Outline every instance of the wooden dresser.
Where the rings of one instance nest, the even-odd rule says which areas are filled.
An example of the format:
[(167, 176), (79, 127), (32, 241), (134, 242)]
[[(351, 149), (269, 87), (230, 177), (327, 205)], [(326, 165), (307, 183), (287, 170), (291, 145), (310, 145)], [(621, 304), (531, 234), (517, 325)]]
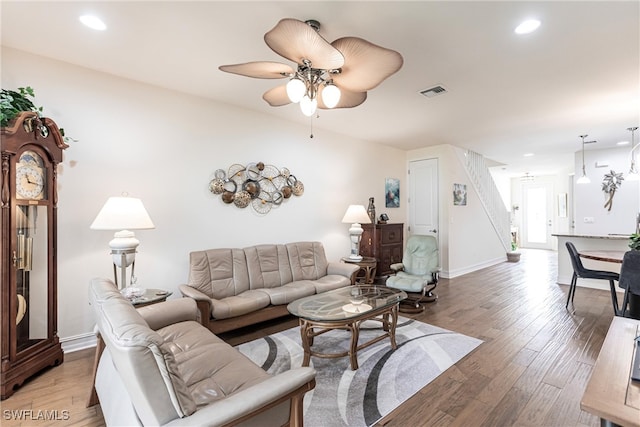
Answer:
[(403, 248), (403, 223), (397, 224), (362, 224), (363, 231), (360, 247), (360, 254), (366, 257), (372, 257), (377, 260), (376, 277), (387, 275), (394, 273), (390, 268), (390, 264), (402, 262)]

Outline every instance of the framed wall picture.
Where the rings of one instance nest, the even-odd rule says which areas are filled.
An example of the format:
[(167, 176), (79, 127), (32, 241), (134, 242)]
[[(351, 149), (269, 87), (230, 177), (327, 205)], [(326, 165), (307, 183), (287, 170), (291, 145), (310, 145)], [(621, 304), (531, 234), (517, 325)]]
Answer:
[(393, 178), (385, 178), (385, 207), (390, 208), (395, 208), (400, 207), (400, 183), (399, 179)]
[(458, 184), (454, 183), (453, 196), (453, 202), (454, 206), (467, 206), (467, 193), (466, 184)]

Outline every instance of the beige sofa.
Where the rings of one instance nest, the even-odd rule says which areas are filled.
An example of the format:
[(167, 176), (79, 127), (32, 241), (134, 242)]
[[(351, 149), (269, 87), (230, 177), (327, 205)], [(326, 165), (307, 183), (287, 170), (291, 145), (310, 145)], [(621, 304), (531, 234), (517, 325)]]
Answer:
[(109, 280), (95, 279), (90, 284), (89, 299), (95, 313), (97, 327), (106, 347), (100, 358), (95, 385), (106, 424), (116, 426), (152, 425), (189, 426), (265, 426), (302, 425), (302, 401), (304, 394), (315, 387), (315, 371), (309, 367), (292, 369), (276, 376), (271, 376), (197, 322), (198, 311), (195, 302), (187, 298), (176, 299), (136, 309), (126, 300)]
[(303, 297), (350, 285), (355, 282), (355, 274), (360, 269), (357, 265), (338, 262), (328, 262), (321, 242), (296, 242), (285, 244), (256, 245), (242, 249), (231, 248), (196, 251), (190, 254), (190, 267), (188, 284), (179, 286), (183, 296), (192, 298), (197, 301), (202, 323), (215, 333), (221, 333), (288, 314), (286, 307), (288, 303)]

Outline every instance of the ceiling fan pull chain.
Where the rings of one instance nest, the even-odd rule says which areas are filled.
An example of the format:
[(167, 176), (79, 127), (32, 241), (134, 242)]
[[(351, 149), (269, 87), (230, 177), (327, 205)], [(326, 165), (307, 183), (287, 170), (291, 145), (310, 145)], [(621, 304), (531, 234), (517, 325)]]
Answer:
[(313, 131), (313, 115), (311, 115), (310, 118), (310, 139), (312, 139), (314, 138)]

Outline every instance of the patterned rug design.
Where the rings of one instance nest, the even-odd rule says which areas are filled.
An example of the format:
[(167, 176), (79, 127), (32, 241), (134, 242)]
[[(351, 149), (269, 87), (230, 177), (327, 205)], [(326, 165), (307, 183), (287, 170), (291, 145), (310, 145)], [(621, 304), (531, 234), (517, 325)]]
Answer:
[[(396, 333), (397, 350), (391, 350), (388, 338), (358, 352), (359, 369), (355, 371), (350, 370), (348, 357), (329, 359), (311, 357), (311, 365), (316, 371), (316, 388), (304, 396), (304, 422), (306, 427), (371, 426), (398, 406), (482, 343), (477, 339), (400, 316)], [(301, 365), (303, 357), (299, 328), (295, 327), (279, 333), (238, 346), (237, 349), (270, 373), (275, 374)], [(314, 349), (329, 353), (345, 351), (349, 344), (349, 335), (347, 331), (335, 330), (314, 338)], [(380, 334), (380, 322), (366, 322), (361, 326), (360, 343), (365, 342)]]

